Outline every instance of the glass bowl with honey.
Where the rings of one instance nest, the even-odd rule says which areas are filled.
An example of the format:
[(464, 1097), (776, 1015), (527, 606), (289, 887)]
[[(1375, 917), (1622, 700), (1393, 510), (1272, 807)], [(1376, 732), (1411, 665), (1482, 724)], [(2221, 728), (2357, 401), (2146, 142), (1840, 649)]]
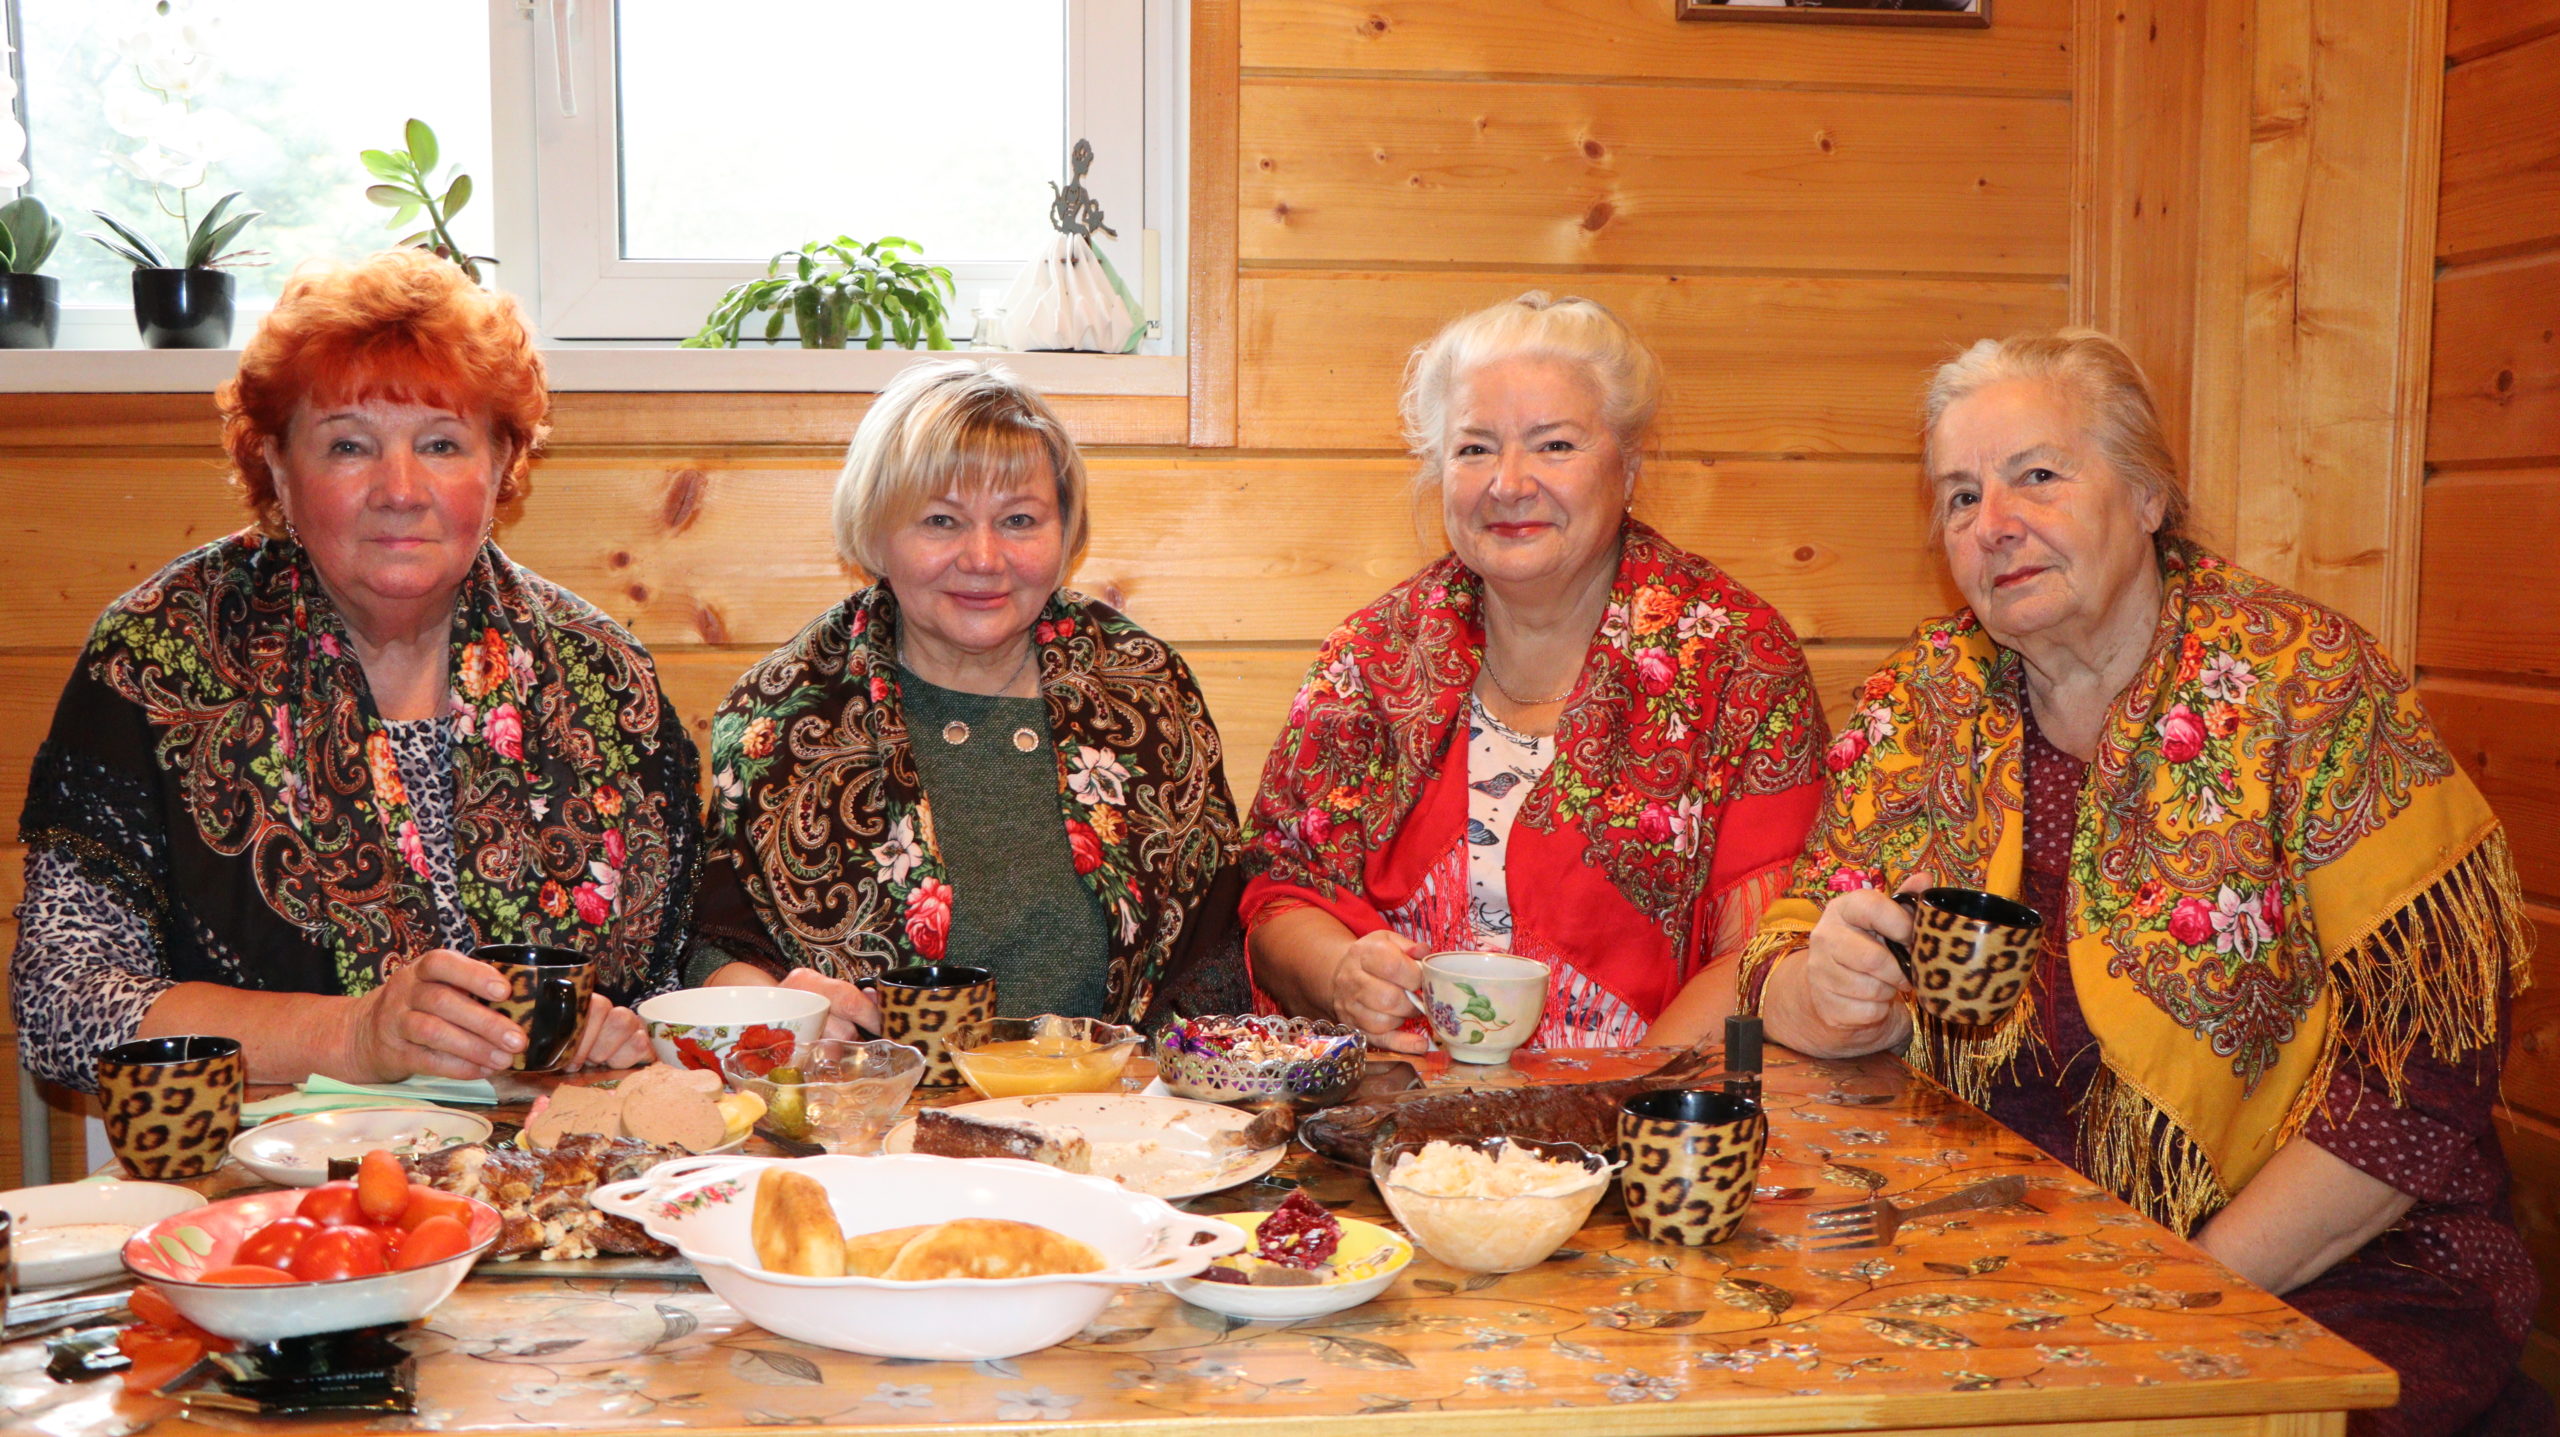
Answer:
[(1091, 1018), (1044, 1015), (1038, 1017), (981, 1019), (959, 1026), (947, 1039), (947, 1050), (966, 1082), (984, 1098), (1008, 1098), (1047, 1094), (1119, 1091), (1123, 1071), (1142, 1040), (1136, 1029)]

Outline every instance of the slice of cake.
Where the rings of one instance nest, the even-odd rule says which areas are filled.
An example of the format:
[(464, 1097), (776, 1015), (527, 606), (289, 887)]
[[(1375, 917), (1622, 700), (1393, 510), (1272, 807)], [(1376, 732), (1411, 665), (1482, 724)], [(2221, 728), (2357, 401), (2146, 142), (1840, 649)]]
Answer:
[(1080, 1130), (1066, 1125), (986, 1118), (929, 1107), (917, 1112), (913, 1151), (922, 1154), (962, 1158), (992, 1157), (1026, 1159), (1080, 1174), (1090, 1172), (1090, 1146)]

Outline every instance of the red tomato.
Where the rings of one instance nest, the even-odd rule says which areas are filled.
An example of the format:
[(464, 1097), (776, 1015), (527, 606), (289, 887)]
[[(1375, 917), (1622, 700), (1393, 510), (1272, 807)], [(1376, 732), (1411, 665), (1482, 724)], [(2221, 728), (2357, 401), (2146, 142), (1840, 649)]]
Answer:
[(309, 1217), (296, 1215), (276, 1219), (259, 1229), (242, 1242), (229, 1259), (234, 1263), (281, 1269), (289, 1268), (294, 1258), (309, 1239), (321, 1231), (321, 1225)]
[(387, 1271), (383, 1240), (374, 1230), (358, 1226), (328, 1227), (307, 1242), (295, 1258), (290, 1270), (295, 1278), (306, 1281), (333, 1281), (376, 1274)]
[(146, 1284), (137, 1287), (128, 1299), (127, 1306), (139, 1324), (156, 1327), (169, 1331), (177, 1331), (190, 1325), (167, 1296), (157, 1288)]
[(299, 1281), (289, 1272), (265, 1264), (236, 1264), (210, 1269), (199, 1276), (196, 1280), (203, 1283), (223, 1285), (271, 1285)]
[(206, 1348), (201, 1340), (164, 1331), (146, 1323), (124, 1329), (118, 1336), (118, 1349), (131, 1363), (122, 1375), (127, 1391), (152, 1392), (181, 1374), (201, 1358)]
[(393, 1263), (394, 1270), (409, 1270), (445, 1260), (466, 1251), (470, 1245), (468, 1230), (463, 1224), (448, 1216), (437, 1216), (424, 1221), (406, 1237)]
[(461, 1196), (414, 1183), (409, 1190), (408, 1204), (398, 1221), (402, 1229), (412, 1231), (432, 1216), (448, 1216), (468, 1229), (471, 1210), (468, 1200)]
[(353, 1224), (362, 1221), (354, 1182), (338, 1181), (315, 1186), (306, 1192), (297, 1209), (299, 1215), (313, 1219), (325, 1227)]
[(358, 1205), (364, 1216), (375, 1223), (395, 1223), (409, 1202), (410, 1182), (398, 1159), (385, 1149), (366, 1152), (361, 1161), (356, 1182)]

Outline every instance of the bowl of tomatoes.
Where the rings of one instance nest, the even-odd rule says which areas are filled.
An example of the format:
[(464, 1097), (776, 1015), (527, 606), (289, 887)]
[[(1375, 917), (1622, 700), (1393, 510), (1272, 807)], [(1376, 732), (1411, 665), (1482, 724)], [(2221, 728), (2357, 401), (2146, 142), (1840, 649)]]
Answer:
[(266, 1341), (417, 1319), (443, 1301), (499, 1235), (502, 1217), (490, 1204), (410, 1182), (396, 1158), (380, 1150), (366, 1155), (356, 1179), (221, 1200), (162, 1220), (135, 1232), (122, 1249), (125, 1268), (158, 1288), (186, 1321), (221, 1338)]

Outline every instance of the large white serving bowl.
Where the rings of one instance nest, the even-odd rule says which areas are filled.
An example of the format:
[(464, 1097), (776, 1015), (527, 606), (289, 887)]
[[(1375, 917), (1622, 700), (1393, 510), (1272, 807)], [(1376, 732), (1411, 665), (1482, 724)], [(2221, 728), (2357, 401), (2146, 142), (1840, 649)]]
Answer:
[(221, 1200), (162, 1220), (138, 1232), (124, 1246), (121, 1259), (128, 1270), (159, 1288), (186, 1319), (219, 1336), (257, 1343), (417, 1319), (442, 1302), (498, 1237), (503, 1222), (496, 1207), (469, 1197), (468, 1249), (452, 1257), (414, 1269), (331, 1281), (311, 1281), (269, 1285), (225, 1285), (200, 1281), (204, 1272), (230, 1264), (241, 1242), (269, 1222), (295, 1212), (306, 1194), (297, 1188)]
[[(1179, 1212), (1160, 1199), (1132, 1193), (1109, 1181), (1018, 1160), (836, 1155), (801, 1159), (703, 1158), (671, 1162), (638, 1179), (598, 1188), (589, 1199), (599, 1210), (632, 1219), (693, 1263), (714, 1293), (753, 1322), (783, 1337), (873, 1356), (969, 1361), (1014, 1356), (1059, 1343), (1087, 1326), (1120, 1287), (1195, 1275), (1215, 1257), (1241, 1250), (1246, 1236), (1232, 1224)], [(847, 1235), (973, 1217), (1033, 1222), (1091, 1245), (1106, 1263), (1100, 1272), (1014, 1279), (901, 1282), (859, 1277), (814, 1278), (765, 1271), (755, 1259), (751, 1225), (756, 1185), (764, 1168), (783, 1163), (821, 1183)]]

